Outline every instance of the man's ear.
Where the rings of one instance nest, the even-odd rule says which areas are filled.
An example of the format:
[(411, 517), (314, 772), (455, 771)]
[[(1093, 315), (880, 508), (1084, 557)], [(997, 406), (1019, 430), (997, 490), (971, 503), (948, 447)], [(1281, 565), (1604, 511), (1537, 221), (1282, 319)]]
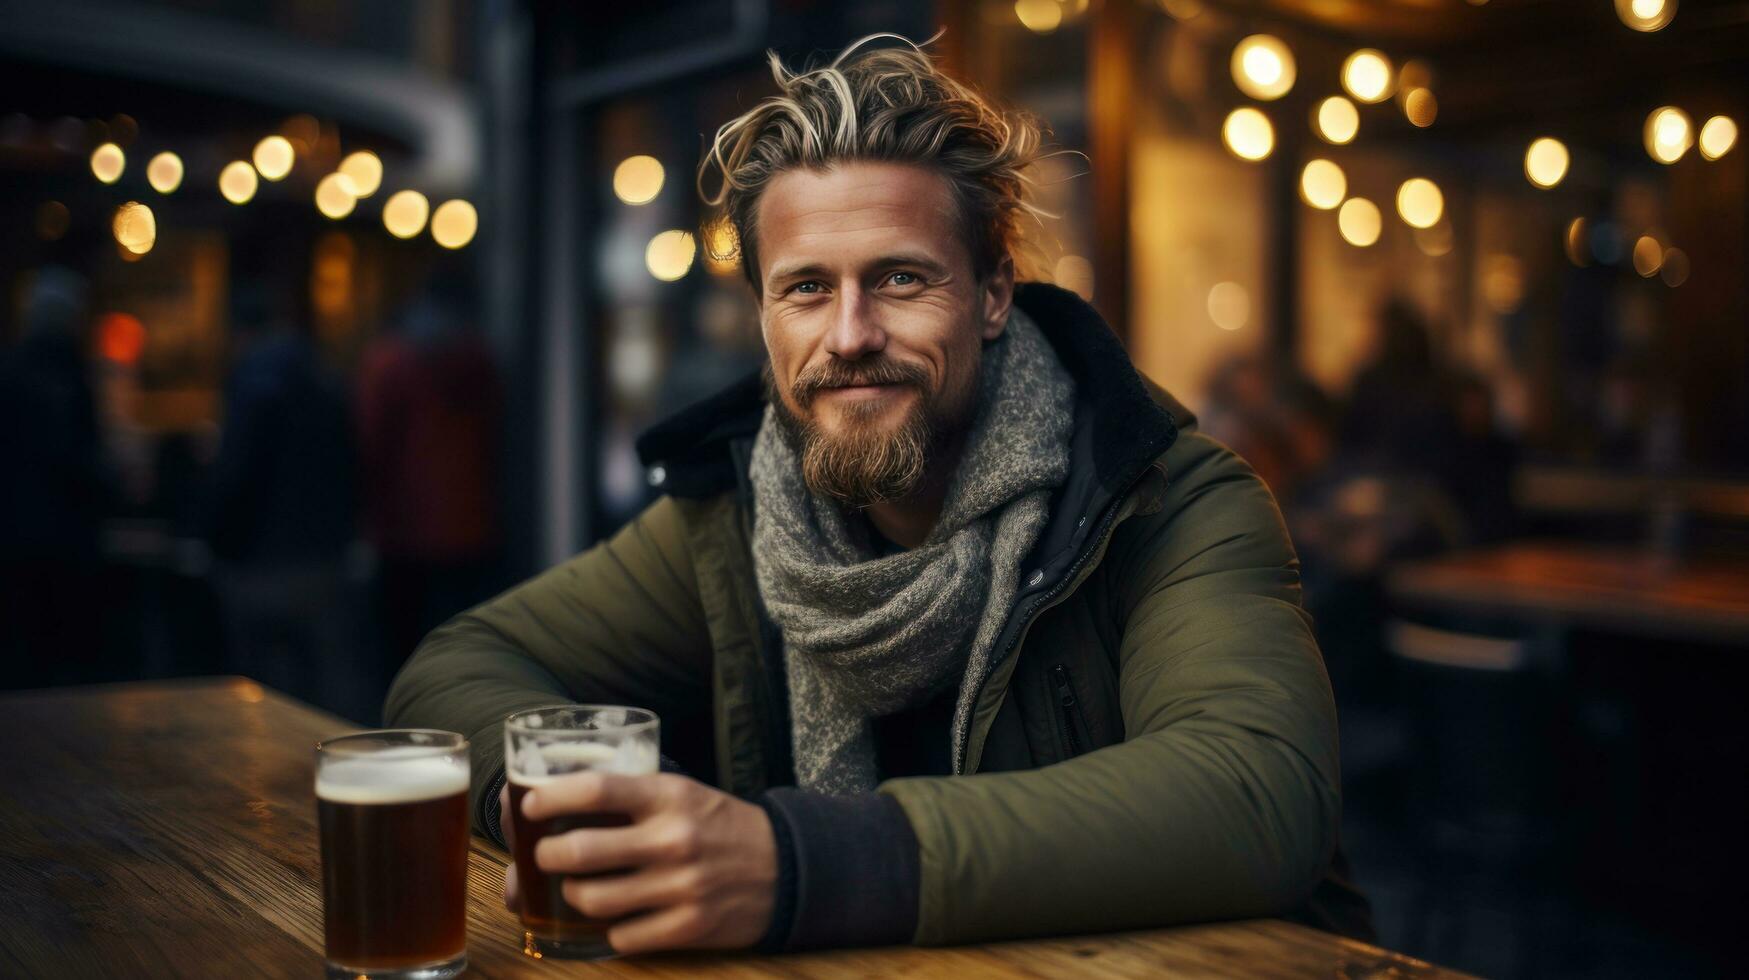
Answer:
[(1004, 255), (981, 285), (981, 299), (980, 336), (986, 342), (999, 338), (1004, 331), (1011, 311), (1015, 280), (1014, 264), (1011, 257)]

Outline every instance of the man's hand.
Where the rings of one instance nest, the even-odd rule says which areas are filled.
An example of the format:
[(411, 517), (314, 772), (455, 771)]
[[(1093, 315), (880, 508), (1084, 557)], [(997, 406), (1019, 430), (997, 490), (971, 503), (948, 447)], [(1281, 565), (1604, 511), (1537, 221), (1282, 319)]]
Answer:
[[(769, 927), (774, 902), (777, 865), (775, 840), (768, 817), (761, 808), (685, 777), (669, 774), (638, 776), (585, 772), (555, 779), (525, 794), (523, 814), (533, 821), (569, 814), (599, 812), (627, 814), (634, 821), (628, 827), (579, 829), (541, 839), (536, 848), (536, 861), (544, 872), (569, 876), (562, 887), (566, 901), (589, 917), (620, 920), (608, 930), (608, 942), (622, 955), (678, 948), (742, 948), (754, 945)], [(506, 905), (515, 911), (519, 904), (514, 865), (506, 875)], [(511, 820), (507, 811), (502, 823), (508, 836)], [(509, 807), (507, 789), (500, 806)]]

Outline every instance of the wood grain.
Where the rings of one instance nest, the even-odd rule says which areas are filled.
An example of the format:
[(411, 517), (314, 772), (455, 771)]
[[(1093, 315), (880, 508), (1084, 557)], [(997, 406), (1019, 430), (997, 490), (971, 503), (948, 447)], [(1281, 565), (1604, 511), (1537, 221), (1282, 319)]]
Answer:
[[(0, 697), (0, 832), (7, 858), (0, 862), (0, 974), (8, 977), (319, 976), (322, 958), (320, 866), (312, 782), (314, 742), (351, 726), (239, 678), (37, 691)], [(1238, 922), (1131, 933), (941, 949), (848, 950), (779, 957), (713, 954), (661, 956), (583, 964), (534, 960), (521, 953), (521, 930), (499, 901), (507, 855), (478, 837), (470, 853), (469, 938), (470, 975), (481, 977), (597, 976), (657, 980), (706, 974), (736, 978), (951, 977), (1155, 977), (1164, 975), (1281, 977), (1429, 977), (1454, 975), (1409, 958), (1279, 921)]]

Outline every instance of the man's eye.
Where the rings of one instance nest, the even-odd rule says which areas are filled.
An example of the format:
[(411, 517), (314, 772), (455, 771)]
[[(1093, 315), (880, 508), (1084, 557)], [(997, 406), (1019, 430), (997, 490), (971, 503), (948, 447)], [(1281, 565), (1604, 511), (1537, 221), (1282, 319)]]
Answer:
[(915, 284), (921, 281), (917, 275), (907, 272), (895, 272), (888, 278), (893, 285), (904, 286)]
[(797, 284), (793, 287), (793, 291), (803, 294), (813, 294), (818, 292), (821, 288), (821, 284), (814, 281), (806, 281)]

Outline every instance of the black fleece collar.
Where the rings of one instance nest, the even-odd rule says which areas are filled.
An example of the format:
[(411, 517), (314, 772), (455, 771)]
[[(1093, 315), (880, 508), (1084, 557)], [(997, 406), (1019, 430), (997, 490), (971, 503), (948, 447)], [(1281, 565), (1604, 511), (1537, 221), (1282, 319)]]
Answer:
[[(1015, 303), (1036, 322), (1077, 384), (1077, 420), (1073, 461), (1090, 463), (1092, 472), (1072, 472), (1065, 498), (1119, 494), (1174, 441), (1179, 427), (1190, 422), (1190, 414), (1167, 394), (1148, 385), (1135, 369), (1123, 347), (1096, 311), (1074, 294), (1053, 285), (1026, 282), (1016, 287)], [(727, 388), (679, 412), (646, 431), (635, 445), (655, 487), (678, 498), (705, 498), (733, 489), (737, 485), (736, 456), (729, 447), (738, 439), (750, 439), (759, 431), (765, 402), (761, 379), (757, 370)]]

